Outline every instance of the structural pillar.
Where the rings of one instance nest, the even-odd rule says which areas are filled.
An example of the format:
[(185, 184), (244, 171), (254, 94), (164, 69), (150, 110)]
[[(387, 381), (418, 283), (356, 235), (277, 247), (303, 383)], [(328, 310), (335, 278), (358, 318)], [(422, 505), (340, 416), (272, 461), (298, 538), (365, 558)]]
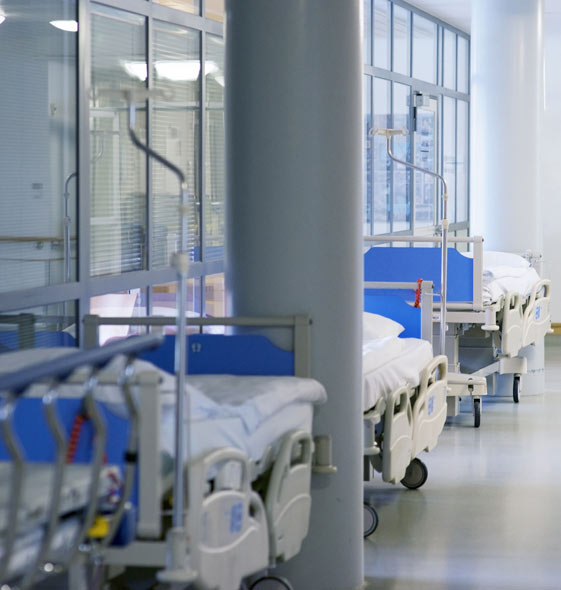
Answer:
[(362, 73), (360, 0), (231, 0), (227, 1), (226, 34), (227, 285), (230, 294), (229, 311), (236, 315), (275, 315), (308, 313), (312, 318), (312, 376), (325, 385), (329, 400), (315, 411), (314, 433), (332, 435), (334, 460), (338, 470), (335, 475), (313, 475), (311, 529), (300, 554), (281, 568), (296, 588), (320, 590), (345, 590), (360, 587), (363, 577), (362, 504), (361, 312), (362, 257), (361, 252), (361, 108)]
[(485, 249), (523, 253), (527, 250), (542, 251), (539, 187), (539, 146), (541, 114), (543, 110), (543, 67), (542, 0), (472, 0), (471, 56), (471, 220), (472, 234), (485, 236)]
[[(472, 0), (471, 59), (471, 235), (484, 235), (485, 249), (519, 253), (543, 251), (540, 184), (540, 128), (544, 106), (543, 69), (543, 0)], [(522, 380), (523, 393), (542, 393), (544, 389), (544, 356), (542, 343), (527, 351), (529, 373)], [(512, 376), (498, 378), (498, 391), (510, 395), (512, 390)]]

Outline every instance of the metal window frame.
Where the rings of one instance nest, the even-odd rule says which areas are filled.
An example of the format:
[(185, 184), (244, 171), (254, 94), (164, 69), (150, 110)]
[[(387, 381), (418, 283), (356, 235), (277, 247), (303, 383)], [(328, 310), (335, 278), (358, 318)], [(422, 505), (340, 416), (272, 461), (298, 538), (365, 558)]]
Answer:
[[(454, 197), (455, 201), (455, 219), (451, 220), (450, 231), (461, 231), (470, 228), (470, 168), (471, 164), (470, 143), (470, 122), (471, 118), (470, 97), (471, 81), (468, 74), (468, 92), (458, 92), (459, 69), (458, 64), (458, 47), (460, 37), (468, 42), (467, 71), (470, 72), (470, 36), (464, 31), (410, 4), (404, 0), (390, 0), (390, 70), (374, 66), (375, 61), (374, 24), (374, 15), (372, 19), (372, 65), (367, 64), (363, 65), (363, 74), (371, 78), (372, 90), (371, 108), (373, 115), (376, 101), (374, 79), (379, 78), (390, 82), (390, 94), (391, 116), (394, 117), (394, 83), (399, 83), (410, 87), (410, 96), (417, 92), (431, 96), (437, 100), (439, 109), (438, 120), (440, 127), (438, 131), (437, 162), (440, 173), (444, 168), (443, 157), (444, 111), (443, 107), (444, 97), (454, 98), (455, 102), (455, 137), (454, 156), (457, 163), (458, 145), (458, 100), (466, 101), (468, 107), (467, 136), (468, 147), (467, 154), (467, 220), (458, 222), (458, 177), (456, 169)], [(436, 40), (437, 44), (436, 59), (436, 84), (413, 78), (413, 31), (415, 14), (437, 24)], [(395, 72), (394, 15), (396, 6), (409, 11), (409, 76)], [(444, 58), (445, 30), (455, 34), (455, 82), (453, 90), (444, 86)], [(393, 166), (392, 162), (390, 178), (390, 234), (402, 234), (404, 231), (394, 232), (394, 213), (393, 209), (394, 197)], [(410, 174), (410, 198), (414, 199), (414, 176)], [(415, 234), (415, 220), (412, 214), (410, 229), (404, 232)], [(374, 235), (374, 221), (370, 232)], [(372, 209), (375, 197), (373, 193), (372, 198)], [(440, 204), (438, 213), (442, 214)]]
[[(92, 296), (139, 288), (146, 290), (147, 310), (152, 311), (153, 286), (174, 281), (177, 275), (171, 267), (160, 269), (152, 268), (151, 244), (152, 240), (151, 230), (153, 207), (152, 165), (146, 166), (146, 269), (109, 276), (91, 276), (91, 259), (90, 252), (91, 236), (90, 219), (91, 205), (90, 182), (90, 119), (91, 52), (91, 20), (92, 6), (99, 5), (124, 11), (144, 17), (146, 21), (146, 53), (148, 68), (147, 84), (153, 85), (153, 23), (154, 19), (186, 27), (200, 32), (201, 69), (200, 84), (200, 124), (197, 148), (200, 152), (199, 165), (201, 208), (199, 213), (201, 260), (190, 264), (188, 279), (200, 279), (201, 314), (205, 312), (205, 276), (224, 273), (224, 259), (206, 260), (205, 199), (206, 179), (204, 173), (206, 164), (205, 151), (206, 96), (205, 69), (206, 37), (207, 33), (224, 38), (223, 23), (205, 17), (207, 0), (200, 0), (200, 11), (198, 15), (160, 5), (153, 0), (76, 0), (76, 13), (80, 25), (77, 38), (77, 64), (76, 81), (78, 102), (77, 111), (78, 140), (76, 145), (78, 174), (76, 208), (77, 214), (77, 245), (76, 280), (69, 283), (61, 283), (35, 288), (0, 293), (0, 310), (8, 312), (50, 305), (68, 301), (76, 302), (77, 319), (90, 311), (90, 300)], [(147, 101), (147, 138), (150, 143), (153, 117), (152, 103)], [(80, 322), (76, 321), (79, 342), (83, 343), (83, 336), (80, 332)]]

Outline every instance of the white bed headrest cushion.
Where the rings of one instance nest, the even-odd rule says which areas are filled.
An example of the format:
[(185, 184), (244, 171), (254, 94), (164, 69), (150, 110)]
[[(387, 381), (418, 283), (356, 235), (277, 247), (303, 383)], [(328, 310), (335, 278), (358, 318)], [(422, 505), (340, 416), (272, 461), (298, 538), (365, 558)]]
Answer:
[(404, 327), (397, 322), (389, 318), (376, 314), (367, 312), (363, 312), (363, 342), (376, 339), (389, 337), (391, 336), (396, 337), (404, 331)]

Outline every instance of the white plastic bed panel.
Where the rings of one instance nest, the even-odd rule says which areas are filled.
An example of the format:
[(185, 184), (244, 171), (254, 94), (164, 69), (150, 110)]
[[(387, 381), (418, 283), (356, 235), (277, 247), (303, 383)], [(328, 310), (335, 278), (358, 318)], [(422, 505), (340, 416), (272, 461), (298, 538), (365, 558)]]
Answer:
[(416, 457), (423, 451), (430, 451), (436, 446), (438, 438), (442, 431), (447, 415), (447, 356), (441, 355), (434, 358), (428, 366), (424, 368), (421, 377), (421, 381), (418, 392), (412, 399), (413, 425), (413, 437), (412, 458)]
[(301, 431), (296, 431), (285, 436), (275, 460), (266, 494), (265, 503), (269, 525), (270, 556), (272, 564), (275, 560), (286, 561), (297, 554), (308, 531), (311, 502), (310, 490), (312, 466), (312, 440), (309, 433)]
[(523, 325), (522, 348), (540, 340), (549, 332), (551, 327), (550, 302), (551, 282), (548, 280), (543, 280), (534, 285), (528, 301), (524, 307), (523, 318)]
[(409, 387), (403, 386), (392, 393), (387, 400), (387, 405), (384, 420), (384, 436), (381, 455), (372, 457), (372, 465), (382, 473), (382, 479), (389, 483), (398, 483), (405, 475), (406, 470), (412, 458), (412, 439), (413, 431), (410, 398), (412, 391)]
[(501, 353), (508, 357), (516, 356), (522, 347), (523, 333), (523, 325), (522, 298), (520, 294), (515, 292), (508, 292), (505, 297), (502, 314), (501, 331)]
[[(250, 465), (243, 453), (235, 449), (220, 449), (205, 456), (191, 465), (188, 478), (189, 492), (188, 530), (191, 539), (196, 541), (191, 543), (192, 564), (198, 575), (196, 586), (204, 590), (238, 590), (244, 577), (266, 568), (269, 560), (268, 543), (268, 528), (264, 505), (259, 495), (251, 491), (250, 478)], [(222, 489), (209, 493), (206, 484), (208, 472), (218, 470), (223, 463), (237, 463), (241, 470), (240, 485), (235, 489)]]

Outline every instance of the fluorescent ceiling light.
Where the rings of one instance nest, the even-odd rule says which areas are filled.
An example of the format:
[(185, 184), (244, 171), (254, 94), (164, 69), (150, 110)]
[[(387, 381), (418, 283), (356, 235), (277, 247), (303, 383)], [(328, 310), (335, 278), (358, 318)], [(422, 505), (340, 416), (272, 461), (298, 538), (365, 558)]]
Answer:
[(147, 77), (147, 66), (146, 62), (142, 62), (124, 62), (123, 66), (129, 75), (138, 79), (141, 81), (146, 81)]
[(49, 22), (51, 25), (58, 29), (69, 32), (78, 32), (78, 22), (74, 20), (54, 20)]
[(198, 79), (200, 71), (200, 62), (197, 60), (180, 60), (176, 61), (156, 61), (154, 66), (159, 77), (174, 81), (195, 81)]
[[(158, 77), (175, 82), (187, 81), (192, 82), (197, 80), (200, 74), (200, 69), (201, 65), (199, 60), (157, 60), (154, 65)], [(143, 61), (125, 61), (122, 65), (129, 75), (142, 81), (146, 81), (147, 77), (147, 64)], [(211, 62), (206, 62), (205, 67), (206, 75), (218, 74), (215, 78), (220, 85), (224, 86), (224, 79), (220, 72), (218, 64)]]
[(0, 24), (2, 24), (6, 19), (6, 17), (5, 16), (0, 14)]

